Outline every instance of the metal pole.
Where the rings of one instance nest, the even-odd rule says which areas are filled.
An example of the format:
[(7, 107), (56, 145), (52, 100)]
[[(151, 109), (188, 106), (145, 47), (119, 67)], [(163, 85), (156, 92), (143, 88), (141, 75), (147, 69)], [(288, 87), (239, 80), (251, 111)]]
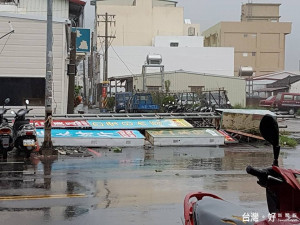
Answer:
[(86, 62), (86, 55), (83, 61), (83, 87), (84, 101), (84, 105), (88, 104), (87, 103), (87, 99), (85, 98), (87, 98), (86, 91), (86, 70), (85, 72), (86, 68), (85, 66)]
[(91, 57), (91, 94), (92, 98), (91, 96), (92, 99), (91, 104), (93, 104), (95, 100), (94, 97), (94, 32), (92, 32), (91, 42), (92, 46), (91, 53), (90, 59)]
[(164, 92), (165, 88), (165, 83), (164, 70), (164, 66), (161, 66), (160, 68), (161, 74), (161, 78), (162, 92)]
[(108, 77), (108, 13), (105, 13), (105, 57), (104, 74), (103, 81), (107, 81)]
[(74, 93), (75, 85), (76, 67), (76, 39), (77, 35), (76, 32), (71, 31), (71, 43), (70, 60), (70, 64), (68, 65), (72, 66), (72, 70), (74, 71), (69, 71), (69, 77), (68, 94), (68, 98), (67, 113), (69, 114), (73, 114), (74, 112)]
[(53, 41), (52, 36), (53, 38), (52, 21), (52, 0), (47, 0), (47, 39), (46, 60), (46, 71), (45, 92), (45, 117), (44, 132), (44, 141), (41, 149), (41, 153), (44, 154), (44, 152), (42, 151), (52, 150), (53, 147), (51, 138), (52, 118), (52, 93), (53, 61), (53, 56), (52, 47)]

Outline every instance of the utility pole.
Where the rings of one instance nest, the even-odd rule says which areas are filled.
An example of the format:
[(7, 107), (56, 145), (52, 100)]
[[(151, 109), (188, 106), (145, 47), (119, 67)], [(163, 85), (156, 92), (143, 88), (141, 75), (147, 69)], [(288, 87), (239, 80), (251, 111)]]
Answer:
[(68, 88), (68, 98), (67, 113), (69, 114), (73, 114), (74, 112), (74, 93), (75, 85), (76, 67), (76, 42), (77, 32), (73, 32), (72, 30), (71, 35), (71, 43), (70, 58), (70, 62), (68, 66), (69, 83)]
[(105, 56), (104, 54), (105, 59), (103, 79), (103, 81), (107, 81), (108, 75), (108, 13), (106, 13), (105, 16)]
[(41, 152), (41, 154), (48, 154), (46, 155), (52, 154), (53, 147), (51, 138), (52, 118), (52, 97), (53, 95), (52, 90), (53, 68), (53, 57), (52, 46), (53, 42), (52, 17), (52, 10), (53, 0), (47, 0), (47, 38), (46, 59), (46, 70), (45, 91), (45, 113), (44, 134), (44, 141), (42, 145)]
[(85, 72), (86, 68), (85, 66), (86, 62), (86, 55), (83, 61), (83, 87), (84, 101), (84, 105), (88, 104), (87, 103), (87, 101), (86, 96), (87, 98), (86, 91), (86, 70)]
[(95, 94), (94, 86), (94, 82), (95, 84), (94, 79), (95, 79), (94, 72), (94, 32), (92, 32), (91, 41), (92, 48), (91, 49), (90, 61), (91, 65), (90, 63), (91, 80), (91, 100), (92, 98), (91, 104), (93, 104), (95, 100), (95, 97), (94, 92)]
[(104, 38), (105, 46), (104, 53), (103, 72), (102, 92), (102, 103), (101, 108), (104, 109), (106, 108), (107, 86), (108, 87), (109, 82), (108, 81), (108, 57), (109, 39), (110, 39), (116, 38), (115, 37), (114, 35), (108, 35), (108, 24), (111, 26), (113, 23), (115, 26), (115, 21), (114, 19), (115, 15), (108, 15), (108, 13), (104, 13), (106, 14), (97, 16), (97, 18), (102, 18), (102, 20), (97, 21), (97, 24), (101, 22), (104, 22), (105, 24), (105, 35), (103, 36), (100, 35), (97, 37)]

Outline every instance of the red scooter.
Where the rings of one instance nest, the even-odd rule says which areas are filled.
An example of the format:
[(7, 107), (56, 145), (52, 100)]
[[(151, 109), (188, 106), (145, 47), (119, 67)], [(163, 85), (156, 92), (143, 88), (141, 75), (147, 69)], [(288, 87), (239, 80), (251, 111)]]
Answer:
[(247, 173), (257, 177), (259, 186), (266, 188), (266, 193), (269, 213), (262, 221), (256, 213), (247, 213), (247, 211), (238, 206), (228, 202), (217, 196), (209, 193), (198, 192), (190, 193), (184, 198), (184, 211), (185, 225), (223, 225), (227, 224), (244, 225), (291, 225), (300, 224), (300, 170), (283, 169), (278, 166), (278, 159), (280, 151), (279, 140), (279, 131), (276, 119), (270, 115), (265, 115), (260, 122), (260, 131), (265, 140), (271, 143), (273, 146), (274, 161), (272, 167), (260, 170), (249, 166), (246, 169)]

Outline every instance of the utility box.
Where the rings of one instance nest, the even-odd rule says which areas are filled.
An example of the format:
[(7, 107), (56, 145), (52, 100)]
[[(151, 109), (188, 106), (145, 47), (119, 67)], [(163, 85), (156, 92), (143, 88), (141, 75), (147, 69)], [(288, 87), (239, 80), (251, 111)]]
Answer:
[(77, 71), (76, 65), (74, 64), (68, 64), (67, 69), (67, 74), (69, 75), (71, 75), (75, 76)]

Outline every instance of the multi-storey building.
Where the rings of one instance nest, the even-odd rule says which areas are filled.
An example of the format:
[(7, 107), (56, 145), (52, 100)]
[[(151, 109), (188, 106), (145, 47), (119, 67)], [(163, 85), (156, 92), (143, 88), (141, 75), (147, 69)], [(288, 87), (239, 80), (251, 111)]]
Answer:
[(238, 75), (240, 68), (245, 66), (252, 67), (255, 75), (260, 75), (276, 71), (284, 70), (285, 60), (285, 36), (291, 32), (291, 22), (279, 22), (279, 8), (280, 4), (266, 4), (248, 3), (242, 5), (241, 22), (221, 22), (203, 32), (204, 40), (204, 46), (209, 47), (234, 47), (234, 71), (235, 75)]
[[(103, 36), (105, 29), (105, 23), (103, 22), (105, 13), (116, 16), (114, 19), (115, 23), (110, 23), (108, 30), (108, 34), (116, 36), (112, 43), (116, 46), (151, 46), (155, 36), (200, 36), (200, 28), (199, 24), (193, 24), (188, 20), (183, 19), (183, 7), (177, 7), (175, 1), (157, 0), (107, 0), (105, 1), (97, 1), (97, 14), (98, 16), (97, 21), (103, 21), (97, 23), (97, 32), (98, 36)], [(98, 41), (98, 48), (100, 43)]]

